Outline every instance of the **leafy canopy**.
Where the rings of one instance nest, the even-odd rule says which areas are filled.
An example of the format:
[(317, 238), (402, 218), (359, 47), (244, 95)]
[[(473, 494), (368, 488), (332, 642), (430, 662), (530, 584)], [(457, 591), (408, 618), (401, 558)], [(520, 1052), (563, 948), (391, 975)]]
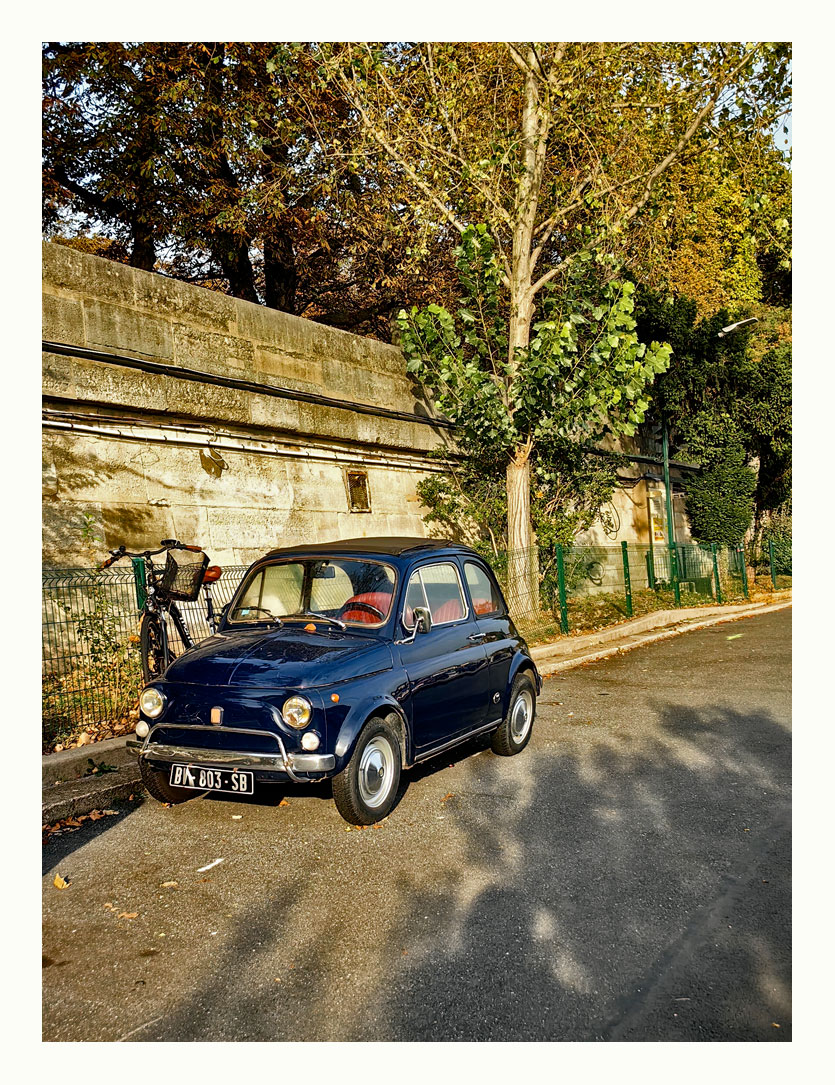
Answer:
[(494, 241), (484, 225), (466, 228), (455, 254), (463, 303), (453, 315), (440, 304), (398, 313), (397, 324), (408, 370), (426, 387), (440, 410), (460, 426), (465, 444), (472, 449), (490, 449), (509, 454), (521, 445), (531, 448), (544, 441), (590, 439), (606, 431), (614, 436), (634, 434), (648, 407), (647, 388), (669, 365), (670, 347), (654, 341), (648, 349), (635, 333), (633, 283), (612, 278), (608, 261), (591, 258), (579, 261), (562, 290), (544, 289), (541, 301), (541, 319), (534, 321), (529, 345), (508, 355), (508, 326)]

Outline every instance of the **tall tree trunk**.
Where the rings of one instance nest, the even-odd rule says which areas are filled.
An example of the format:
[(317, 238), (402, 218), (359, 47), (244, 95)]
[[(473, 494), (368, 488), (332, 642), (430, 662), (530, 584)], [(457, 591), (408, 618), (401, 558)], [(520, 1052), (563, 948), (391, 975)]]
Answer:
[[(548, 118), (541, 104), (534, 70), (538, 61), (531, 51), (526, 69), (521, 123), (523, 168), (517, 186), (511, 258), (510, 291), (511, 301), (508, 356), (511, 384), (517, 363), (517, 352), (528, 350), (534, 307), (532, 288), (532, 245), (548, 135)], [(530, 462), (531, 444), (527, 443), (516, 448), (506, 474), (509, 564), (508, 571), (508, 592), (515, 599), (517, 613), (538, 613), (538, 571), (530, 515)]]
[(153, 227), (145, 222), (134, 219), (131, 224), (131, 232), (132, 242), (129, 265), (135, 268), (147, 271), (153, 271), (156, 259)]
[(232, 296), (240, 299), (258, 303), (259, 299), (255, 287), (253, 271), (246, 240), (226, 234), (222, 234), (212, 239), (211, 247), (229, 284)]
[(268, 307), (289, 313), (296, 313), (296, 294), (298, 279), (292, 238), (288, 232), (275, 233), (264, 240), (265, 303)]

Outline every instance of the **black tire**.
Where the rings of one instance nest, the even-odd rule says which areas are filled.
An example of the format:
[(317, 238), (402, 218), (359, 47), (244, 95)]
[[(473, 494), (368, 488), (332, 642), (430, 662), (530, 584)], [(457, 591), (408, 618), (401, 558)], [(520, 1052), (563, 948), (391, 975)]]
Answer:
[(493, 736), (491, 745), (493, 752), (501, 756), (512, 756), (522, 751), (529, 742), (532, 732), (536, 709), (536, 687), (533, 679), (529, 673), (522, 672), (515, 677), (511, 689), (506, 716)]
[(163, 648), (163, 638), (161, 621), (158, 615), (145, 612), (142, 616), (140, 627), (140, 648), (143, 678), (146, 685), (161, 676), (167, 666), (167, 662)]
[(386, 817), (396, 801), (401, 771), (401, 748), (397, 733), (387, 719), (376, 717), (368, 721), (361, 732), (351, 757), (343, 770), (332, 779), (333, 797), (340, 815), (348, 822), (355, 825), (371, 825)]
[(140, 758), (139, 763), (140, 774), (143, 785), (150, 795), (159, 802), (174, 805), (182, 803), (196, 797), (200, 792), (190, 789), (176, 787), (171, 785), (168, 780), (168, 774), (165, 770), (154, 770), (146, 763), (144, 759)]

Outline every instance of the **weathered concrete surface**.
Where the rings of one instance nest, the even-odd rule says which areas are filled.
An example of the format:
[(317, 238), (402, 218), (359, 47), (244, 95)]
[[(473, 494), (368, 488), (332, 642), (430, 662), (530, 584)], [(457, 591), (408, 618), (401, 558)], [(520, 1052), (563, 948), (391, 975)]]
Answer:
[[(93, 361), (45, 353), (43, 375), (46, 426), (44, 441), (44, 562), (61, 566), (89, 563), (80, 539), (84, 514), (92, 516), (106, 546), (139, 547), (171, 534), (207, 546), (215, 560), (242, 565), (276, 544), (361, 535), (426, 534), (414, 486), (433, 465), (426, 454), (444, 443), (444, 433), (431, 425), (193, 382)], [(398, 348), (49, 243), (43, 245), (43, 335), (44, 339), (421, 416), (432, 417), (428, 404), (417, 397)], [(345, 470), (368, 467), (372, 511), (354, 514), (349, 510)], [(217, 449), (223, 462), (219, 472), (205, 453), (208, 446)]]
[[(278, 807), (278, 792), (244, 803), (202, 798), (175, 808), (137, 802), (44, 847), (44, 1038), (50, 1040), (220, 1041), (225, 1040), (785, 1041), (791, 1039), (790, 782), (790, 611), (783, 610), (679, 637), (546, 680), (531, 744), (518, 758), (499, 758), (471, 747), (410, 773), (400, 803), (380, 828), (349, 832), (325, 794), (288, 789), (289, 806)], [(51, 887), (57, 871), (71, 880), (66, 891)]]

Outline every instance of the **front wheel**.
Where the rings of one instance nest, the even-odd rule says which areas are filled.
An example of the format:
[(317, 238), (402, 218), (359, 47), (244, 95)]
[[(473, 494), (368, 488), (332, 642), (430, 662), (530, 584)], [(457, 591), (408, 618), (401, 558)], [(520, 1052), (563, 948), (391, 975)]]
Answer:
[(334, 801), (341, 816), (350, 824), (371, 825), (385, 818), (392, 808), (396, 799), (401, 767), (401, 754), (400, 743), (394, 730), (384, 718), (372, 718), (364, 727), (357, 741), (353, 754), (343, 770), (332, 781)]
[(171, 805), (180, 804), (195, 797), (200, 793), (192, 789), (181, 788), (173, 786), (169, 783), (167, 772), (153, 769), (147, 765), (144, 759), (140, 757), (139, 764), (140, 775), (143, 785), (150, 795), (159, 802)]
[(528, 673), (523, 672), (517, 675), (512, 684), (507, 714), (493, 737), (492, 748), (495, 753), (502, 756), (512, 756), (522, 751), (530, 740), (536, 709), (536, 688), (533, 680)]
[(165, 651), (161, 618), (155, 613), (145, 612), (142, 617), (140, 628), (140, 648), (143, 678), (146, 685), (163, 674), (168, 662)]

